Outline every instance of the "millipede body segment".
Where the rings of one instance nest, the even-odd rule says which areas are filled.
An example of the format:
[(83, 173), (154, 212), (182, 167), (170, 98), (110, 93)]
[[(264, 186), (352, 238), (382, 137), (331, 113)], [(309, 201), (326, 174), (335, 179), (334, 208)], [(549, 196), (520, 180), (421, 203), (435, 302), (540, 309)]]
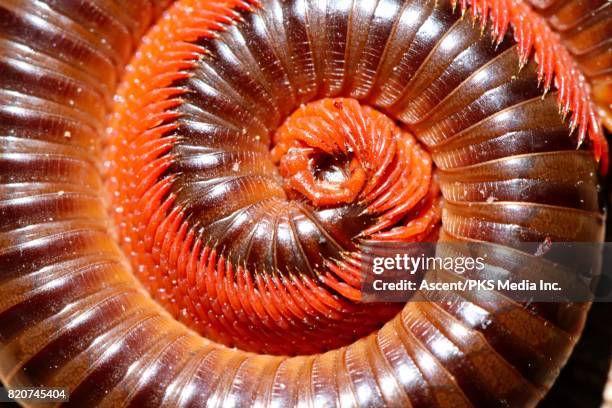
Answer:
[(361, 290), (364, 248), (374, 245), (420, 242), (485, 242), (503, 245), (509, 256), (490, 259), (483, 273), (513, 273), (539, 260), (517, 249), (523, 242), (602, 242), (605, 222), (598, 180), (607, 171), (608, 151), (602, 123), (609, 126), (609, 73), (610, 3), (590, 2), (588, 7), (570, 1), (326, 0), (237, 0), (119, 1), (5, 0), (0, 2), (0, 299), (0, 377), (7, 386), (68, 387), (73, 406), (479, 406), (533, 406), (547, 393), (579, 337), (589, 306), (584, 303), (520, 304), (497, 292), (486, 300), (463, 295), (416, 292), (409, 303), (365, 303)]

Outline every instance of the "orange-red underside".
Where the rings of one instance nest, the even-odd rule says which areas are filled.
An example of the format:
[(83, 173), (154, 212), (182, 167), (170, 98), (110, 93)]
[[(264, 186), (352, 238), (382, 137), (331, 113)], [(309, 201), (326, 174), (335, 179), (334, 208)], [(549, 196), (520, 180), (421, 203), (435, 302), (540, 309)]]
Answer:
[[(306, 276), (253, 273), (226, 261), (215, 249), (205, 245), (191, 227), (183, 210), (174, 204), (175, 198), (171, 192), (174, 176), (162, 177), (174, 159), (168, 152), (179, 139), (171, 134), (176, 129), (174, 108), (181, 103), (181, 89), (172, 86), (176, 81), (185, 78), (198, 59), (206, 56), (206, 50), (193, 41), (210, 36), (237, 20), (236, 10), (258, 6), (246, 1), (185, 0), (176, 2), (145, 37), (121, 84), (111, 121), (106, 160), (106, 183), (121, 244), (138, 276), (155, 298), (175, 316), (199, 332), (215, 340), (250, 350), (287, 354), (317, 352), (322, 342), (327, 349), (339, 346), (334, 339), (338, 330), (349, 330), (356, 323), (345, 317), (363, 309), (360, 304), (358, 257), (327, 265), (329, 272), (321, 274), (318, 282)], [(523, 62), (535, 51), (544, 87), (551, 88), (554, 79), (559, 92), (559, 102), (563, 113), (571, 113), (571, 125), (577, 128), (582, 141), (588, 135), (597, 159), (601, 158), (602, 170), (607, 169), (607, 146), (588, 96), (588, 86), (555, 36), (524, 3), (513, 0), (473, 1), (471, 10), (484, 22), (489, 15), (497, 40), (501, 39), (512, 23)], [(366, 232), (375, 239), (431, 240), (432, 226), (439, 222), (438, 188), (431, 185), (431, 164), (427, 153), (420, 151), (421, 158), (410, 162), (413, 170), (420, 168), (411, 188), (412, 198), (402, 211), (410, 214), (412, 221), (401, 228), (392, 228), (396, 218), (384, 219)], [(279, 130), (272, 156), (279, 162), (290, 188), (312, 199), (315, 204), (330, 204), (327, 200), (332, 191), (321, 190), (305, 170), (304, 157), (283, 158), (290, 143), (304, 143), (285, 129)], [(356, 170), (333, 202), (346, 202), (354, 199), (368, 183)], [(330, 321), (329, 330), (321, 330), (304, 342), (321, 315)], [(386, 306), (374, 318), (385, 318), (396, 310), (398, 306)], [(252, 325), (261, 325), (258, 337), (253, 337)], [(303, 325), (289, 328), (288, 322), (303, 321)], [(282, 344), (274, 340), (280, 337), (291, 340)], [(468, 3), (462, 2), (459, 6), (466, 11)], [(314, 109), (327, 109), (324, 103)], [(313, 191), (320, 193), (318, 203)], [(336, 295), (320, 286), (333, 289)]]

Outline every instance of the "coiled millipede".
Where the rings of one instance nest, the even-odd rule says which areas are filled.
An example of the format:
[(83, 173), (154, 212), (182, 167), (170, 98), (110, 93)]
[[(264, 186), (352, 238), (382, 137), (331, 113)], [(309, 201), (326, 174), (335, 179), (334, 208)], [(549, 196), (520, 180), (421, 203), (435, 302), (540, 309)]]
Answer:
[(500, 297), (493, 304), (456, 296), (439, 301), (417, 293), (421, 301), (404, 304), (361, 303), (357, 265), (361, 241), (484, 241), (511, 244), (522, 241), (602, 242), (605, 229), (597, 175), (607, 169), (607, 147), (600, 122), (609, 126), (612, 12), (610, 1), (534, 0), (462, 0), (264, 0), (258, 1), (164, 0), (1, 0), (0, 15), (0, 377), (6, 386), (68, 387), (73, 406), (459, 406), (533, 406), (545, 395), (578, 339), (589, 307), (583, 303), (522, 305)]

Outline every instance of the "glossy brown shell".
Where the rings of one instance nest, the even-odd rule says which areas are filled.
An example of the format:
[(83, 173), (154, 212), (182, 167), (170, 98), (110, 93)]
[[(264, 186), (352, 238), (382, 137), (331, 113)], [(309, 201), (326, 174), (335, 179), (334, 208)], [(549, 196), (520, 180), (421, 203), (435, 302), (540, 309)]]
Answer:
[[(576, 343), (589, 306), (585, 304), (520, 305), (499, 294), (494, 302), (421, 293), (379, 330), (346, 346), (323, 353), (290, 357), (250, 353), (217, 344), (190, 331), (156, 303), (133, 276), (132, 267), (118, 246), (103, 190), (100, 158), (107, 115), (120, 74), (144, 31), (167, 2), (93, 0), (84, 2), (7, 0), (0, 3), (0, 214), (0, 377), (6, 386), (69, 386), (71, 393), (69, 405), (80, 406), (371, 406), (533, 406), (546, 393)], [(324, 97), (349, 96), (376, 107), (407, 126), (430, 151), (437, 168), (443, 198), (442, 237), (449, 240), (479, 240), (510, 245), (522, 241), (602, 241), (604, 220), (598, 200), (597, 164), (590, 151), (576, 149), (575, 136), (560, 115), (554, 90), (544, 95), (533, 59), (519, 71), (519, 55), (510, 31), (499, 46), (448, 2), (382, 0), (346, 2), (268, 1), (241, 13), (225, 30), (202, 42), (211, 54), (200, 59), (193, 75), (175, 85), (190, 89), (179, 108), (182, 140), (173, 146), (179, 202), (197, 217), (226, 217), (213, 205), (207, 206), (192, 183), (194, 179), (216, 180), (191, 159), (215, 137), (236, 149), (267, 149), (270, 135), (299, 104)], [(248, 65), (235, 64), (231, 51), (252, 53)], [(239, 202), (246, 190), (224, 190), (226, 202)], [(202, 133), (211, 118), (232, 128)], [(536, 261), (518, 251), (510, 272), (518, 265)], [(264, 70), (271, 66), (282, 66), (286, 81)], [(244, 144), (242, 131), (231, 132), (234, 127), (260, 139)], [(264, 194), (272, 183), (250, 192)]]

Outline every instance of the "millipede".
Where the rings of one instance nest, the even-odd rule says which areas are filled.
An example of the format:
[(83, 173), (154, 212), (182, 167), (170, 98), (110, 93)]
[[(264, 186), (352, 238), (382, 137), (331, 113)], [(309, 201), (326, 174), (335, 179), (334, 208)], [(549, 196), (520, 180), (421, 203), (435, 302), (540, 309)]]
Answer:
[(581, 336), (590, 302), (518, 303), (497, 292), (493, 301), (451, 293), (443, 298), (418, 291), (408, 303), (363, 301), (361, 268), (364, 247), (370, 244), (434, 242), (491, 243), (517, 253), (501, 267), (511, 271), (531, 256), (516, 249), (523, 242), (603, 243), (606, 219), (602, 183), (608, 171), (607, 133), (612, 127), (612, 2), (603, 0), (0, 0), (0, 378), (5, 387), (66, 387), (71, 398), (56, 405), (82, 407), (290, 407), (294, 406), (535, 407), (547, 394)]

